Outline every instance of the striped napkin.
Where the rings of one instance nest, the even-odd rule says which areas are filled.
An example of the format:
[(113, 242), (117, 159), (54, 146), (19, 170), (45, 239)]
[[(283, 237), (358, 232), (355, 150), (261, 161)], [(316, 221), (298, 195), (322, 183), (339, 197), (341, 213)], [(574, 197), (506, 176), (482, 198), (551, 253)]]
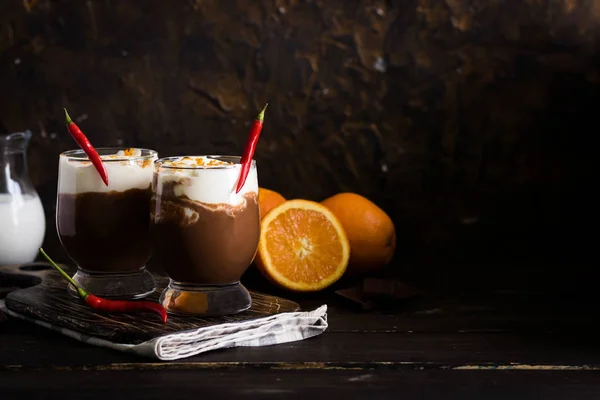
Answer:
[(116, 343), (57, 326), (19, 314), (7, 309), (0, 299), (0, 310), (8, 316), (28, 321), (52, 330), (85, 343), (161, 360), (176, 360), (219, 349), (238, 347), (262, 347), (303, 340), (319, 335), (327, 329), (327, 306), (323, 305), (312, 311), (283, 313), (241, 322), (220, 324), (193, 330), (187, 330), (155, 338), (139, 344), (130, 344)]

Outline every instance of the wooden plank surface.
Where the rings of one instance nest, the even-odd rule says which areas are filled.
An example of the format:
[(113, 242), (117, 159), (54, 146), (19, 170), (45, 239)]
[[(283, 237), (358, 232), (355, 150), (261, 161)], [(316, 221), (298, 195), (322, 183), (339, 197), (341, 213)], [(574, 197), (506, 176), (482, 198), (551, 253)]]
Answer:
[(326, 303), (329, 307), (328, 317), (329, 328), (322, 336), (305, 341), (264, 348), (242, 348), (213, 352), (183, 360), (164, 364), (88, 345), (25, 322), (11, 319), (0, 324), (0, 369), (51, 369), (55, 366), (74, 368), (107, 368), (111, 365), (138, 365), (142, 368), (162, 368), (165, 364), (176, 368), (197, 363), (203, 364), (254, 365), (273, 368), (279, 363), (306, 368), (310, 364), (324, 364), (342, 367), (378, 365), (448, 367), (459, 365), (480, 366), (521, 364), (542, 368), (560, 366), (583, 368), (600, 364), (600, 347), (595, 345), (600, 329), (596, 316), (598, 308), (592, 297), (586, 299), (529, 292), (466, 292), (440, 297), (431, 293), (400, 303), (393, 309), (366, 312), (358, 311), (336, 296), (297, 299), (305, 310)]
[(590, 337), (584, 344), (575, 338), (531, 336), (527, 337), (503, 334), (429, 334), (405, 335), (389, 333), (331, 333), (304, 341), (263, 348), (238, 348), (212, 352), (172, 362), (159, 362), (83, 344), (57, 334), (48, 334), (42, 331), (34, 332), (20, 324), (12, 324), (11, 329), (3, 328), (0, 349), (0, 370), (40, 370), (58, 368), (98, 370), (130, 368), (139, 368), (143, 369), (229, 367), (248, 366), (266, 368), (278, 368), (283, 365), (292, 368), (304, 369), (325, 366), (368, 369), (374, 366), (382, 366), (398, 368), (447, 368), (461, 366), (472, 368), (500, 366), (513, 369), (525, 368), (530, 369), (591, 369), (600, 368), (600, 349)]
[[(489, 292), (481, 291), (439, 296), (430, 292), (386, 310), (359, 311), (335, 295), (311, 296), (298, 300), (304, 309), (325, 303), (329, 305), (329, 328), (323, 335), (305, 341), (261, 348), (238, 348), (212, 352), (178, 361), (160, 362), (88, 345), (22, 321), (10, 319), (0, 324), (0, 389), (11, 397), (48, 393), (63, 398), (164, 398), (175, 386), (184, 397), (201, 393), (205, 396), (303, 397), (334, 394), (348, 398), (402, 398), (487, 399), (525, 399), (600, 398), (600, 354), (597, 300), (590, 294), (564, 296), (545, 293), (501, 291)], [(67, 391), (62, 381), (74, 382), (79, 391), (77, 395)]]
[(344, 399), (377, 399), (514, 400), (526, 399), (561, 400), (567, 399), (590, 400), (600, 398), (599, 372), (510, 371), (449, 371), (435, 370), (415, 371), (371, 370), (367, 371), (345, 370), (289, 370), (265, 371), (258, 369), (232, 370), (220, 369), (215, 370), (107, 371), (98, 372), (82, 371), (64, 371), (7, 373), (0, 375), (0, 387), (7, 399), (20, 398), (99, 399), (165, 399), (177, 392), (177, 398), (218, 398), (317, 399), (329, 397)]

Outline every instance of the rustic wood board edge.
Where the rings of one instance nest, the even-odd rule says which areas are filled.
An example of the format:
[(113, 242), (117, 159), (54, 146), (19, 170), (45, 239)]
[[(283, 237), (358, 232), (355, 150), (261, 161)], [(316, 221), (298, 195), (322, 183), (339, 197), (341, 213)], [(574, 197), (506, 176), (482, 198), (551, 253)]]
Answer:
[[(240, 314), (221, 317), (185, 317), (170, 315), (167, 324), (163, 325), (153, 314), (101, 314), (95, 312), (82, 302), (70, 297), (58, 272), (51, 270), (41, 269), (41, 271), (26, 272), (37, 276), (41, 279), (41, 284), (13, 291), (6, 296), (5, 303), (8, 309), (20, 315), (83, 334), (119, 343), (136, 344), (161, 336), (177, 332), (182, 332), (219, 324), (245, 321), (286, 312), (295, 312), (300, 310), (299, 304), (290, 300), (250, 290), (253, 302), (251, 309)], [(156, 301), (168, 280), (166, 277), (155, 275), (158, 290), (146, 299)], [(20, 266), (3, 267), (3, 274), (17, 274), (22, 270)]]

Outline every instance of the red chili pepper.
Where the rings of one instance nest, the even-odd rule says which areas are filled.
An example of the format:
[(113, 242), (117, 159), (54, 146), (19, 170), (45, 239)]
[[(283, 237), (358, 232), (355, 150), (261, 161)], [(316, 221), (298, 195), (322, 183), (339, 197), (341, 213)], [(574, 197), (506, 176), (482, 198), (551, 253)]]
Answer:
[(42, 248), (39, 249), (41, 253), (76, 289), (81, 298), (92, 308), (99, 311), (110, 312), (136, 312), (151, 311), (156, 313), (160, 316), (163, 323), (166, 323), (167, 319), (167, 313), (164, 307), (160, 304), (148, 301), (136, 301), (112, 300), (101, 298), (87, 292), (76, 284), (74, 280), (67, 274), (46, 254)]
[(250, 131), (244, 152), (240, 162), (241, 166), (240, 177), (239, 177), (236, 189), (236, 193), (239, 193), (245, 183), (248, 174), (251, 166), (253, 157), (264, 122), (264, 116), (268, 103), (267, 103), (254, 121)]
[(167, 313), (163, 306), (157, 303), (146, 301), (132, 301), (114, 300), (104, 299), (88, 293), (86, 293), (82, 296), (89, 306), (97, 310), (107, 312), (137, 312), (152, 311), (160, 315), (163, 323), (166, 323), (167, 319)]
[(71, 135), (77, 143), (84, 151), (88, 156), (90, 160), (100, 175), (106, 186), (108, 186), (108, 176), (101, 159), (96, 150), (85, 135), (80, 129), (72, 120), (69, 115), (66, 109), (64, 109), (66, 118), (67, 129)]

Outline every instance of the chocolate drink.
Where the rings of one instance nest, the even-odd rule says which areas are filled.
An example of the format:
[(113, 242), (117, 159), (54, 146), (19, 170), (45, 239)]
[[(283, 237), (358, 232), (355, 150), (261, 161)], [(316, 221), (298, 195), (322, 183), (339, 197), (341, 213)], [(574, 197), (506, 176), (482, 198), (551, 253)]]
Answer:
[(154, 189), (151, 204), (151, 231), (154, 257), (159, 262), (170, 279), (179, 284), (204, 285), (219, 285), (237, 283), (251, 263), (256, 253), (260, 234), (260, 218), (255, 169), (249, 183), (240, 194), (231, 194), (231, 186), (236, 182), (239, 171), (239, 165), (209, 161), (215, 165), (202, 167), (203, 159), (199, 158), (192, 161), (200, 165), (197, 171), (181, 169), (175, 169), (163, 173), (155, 172), (153, 181)]
[(97, 192), (90, 192), (75, 194), (58, 193), (57, 226), (61, 242), (67, 252), (77, 263), (81, 269), (92, 272), (129, 272), (138, 270), (144, 267), (150, 258), (151, 254), (149, 234), (149, 221), (151, 189), (129, 189), (122, 192), (114, 191), (105, 193)]
[(225, 284), (237, 282), (248, 267), (255, 255), (259, 238), (259, 214), (256, 194), (245, 195), (246, 203), (237, 207), (225, 204), (209, 205), (183, 198), (163, 194), (152, 201), (152, 207), (156, 212), (154, 222), (151, 229), (154, 237), (154, 255), (170, 278), (176, 282), (199, 284)]
[[(151, 250), (149, 234), (151, 189), (153, 169), (152, 163), (157, 157), (155, 151), (142, 149), (99, 149), (109, 180), (108, 186), (104, 184), (95, 168), (80, 150), (62, 153), (59, 162), (59, 178), (56, 219), (57, 229), (62, 245), (80, 270), (96, 274), (139, 273), (145, 266), (151, 256)], [(125, 287), (118, 280), (99, 289), (110, 291)]]

